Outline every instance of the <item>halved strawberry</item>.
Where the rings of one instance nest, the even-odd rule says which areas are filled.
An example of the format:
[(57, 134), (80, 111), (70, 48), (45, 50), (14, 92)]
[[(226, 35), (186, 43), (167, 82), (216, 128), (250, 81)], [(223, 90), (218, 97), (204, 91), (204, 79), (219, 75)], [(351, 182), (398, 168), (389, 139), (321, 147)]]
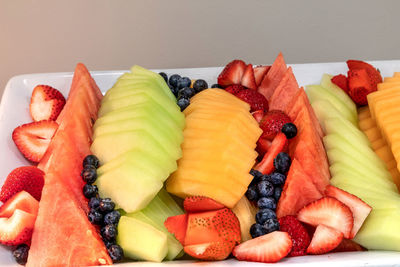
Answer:
[(56, 131), (59, 125), (54, 121), (46, 120), (35, 122), (22, 125), (13, 130), (12, 138), (17, 147), (26, 159), (36, 163), (40, 161), (43, 157), (48, 147), (50, 142)]
[(371, 82), (366, 70), (364, 69), (354, 69), (348, 71), (348, 88), (349, 86), (348, 93), (349, 95), (356, 104), (361, 105), (367, 105), (368, 103), (367, 99), (367, 95), (372, 92), (378, 90), (375, 88), (374, 90), (372, 86), (371, 87)]
[(357, 60), (349, 60), (345, 63), (347, 63), (348, 67), (350, 70), (361, 69), (365, 69), (367, 72), (371, 82), (372, 87), (376, 90), (377, 84), (382, 82), (382, 77), (380, 73), (376, 68), (369, 64), (363, 61)]
[(325, 195), (331, 197), (335, 198), (343, 203), (348, 206), (353, 214), (354, 220), (354, 224), (351, 232), (350, 239), (354, 238), (355, 236), (370, 213), (373, 208), (359, 198), (358, 197), (338, 188), (330, 185), (328, 185), (325, 190)]
[(184, 246), (184, 242), (186, 234), (188, 219), (188, 218), (187, 214), (182, 214), (180, 215), (179, 215), (168, 217), (164, 223), (164, 225), (169, 232), (174, 235), (177, 240)]
[(21, 191), (12, 197), (0, 207), (0, 217), (11, 217), (15, 210), (18, 209), (34, 215), (36, 216), (38, 212), (39, 204), (39, 202), (27, 192), (25, 191)]
[(56, 89), (50, 86), (46, 85), (39, 85), (34, 88), (32, 93), (30, 105), (30, 114), (34, 121), (47, 120), (56, 120), (61, 111), (65, 105), (66, 101), (63, 95)]
[(324, 197), (309, 204), (303, 208), (298, 212), (297, 219), (305, 223), (315, 226), (322, 224), (329, 226), (343, 233), (344, 237), (349, 238), (350, 237), (354, 222), (353, 215), (350, 209), (344, 204), (338, 200), (334, 198), (330, 197)]
[(314, 254), (323, 254), (328, 252), (336, 248), (341, 242), (343, 238), (343, 233), (331, 227), (320, 224), (322, 225), (318, 225), (315, 231), (310, 244), (308, 248), (307, 249), (307, 253)]
[(184, 210), (189, 213), (195, 212), (210, 211), (225, 208), (225, 206), (212, 199), (208, 197), (202, 196), (192, 196), (185, 198), (185, 199), (183, 203)]
[(257, 66), (253, 68), (254, 72), (255, 79), (257, 87), (260, 85), (264, 77), (267, 73), (271, 67), (272, 66)]
[(226, 91), (234, 95), (235, 95), (241, 91), (244, 90), (246, 90), (246, 88), (240, 84), (234, 84), (232, 85), (231, 85), (225, 88)]
[(359, 251), (363, 251), (367, 250), (352, 240), (344, 238), (341, 242), (332, 252), (342, 252)]
[(248, 64), (246, 67), (240, 82), (241, 84), (242, 85), (250, 89), (256, 90), (257, 88), (254, 72), (252, 64)]
[(263, 138), (259, 138), (257, 142), (257, 145), (256, 150), (261, 158), (262, 157), (268, 152), (268, 151), (271, 146), (272, 142), (268, 140)]
[(12, 216), (8, 218), (0, 218), (0, 243), (5, 245), (12, 246), (18, 245), (26, 242), (31, 239), (34, 225), (36, 219), (35, 215), (16, 209)]
[(269, 105), (267, 99), (261, 94), (256, 91), (256, 90), (247, 89), (245, 90), (239, 91), (236, 95), (237, 97), (250, 105), (250, 110), (251, 112), (255, 111), (260, 110), (268, 111), (269, 107)]
[(40, 200), (42, 190), (44, 183), (44, 172), (38, 168), (34, 166), (25, 166), (14, 169), (7, 177), (1, 189), (0, 194), (0, 200), (4, 203), (8, 201), (12, 197), (16, 194), (21, 191), (25, 191), (32, 195), (35, 199)]
[(347, 93), (348, 91), (348, 80), (346, 76), (342, 74), (339, 74), (331, 78), (331, 82), (339, 87), (344, 91)]
[(241, 80), (242, 77), (246, 67), (246, 63), (241, 60), (233, 60), (232, 62), (228, 63), (218, 77), (218, 84), (224, 87), (234, 84), (240, 84)]
[(276, 135), (277, 133), (281, 132), (283, 125), (287, 123), (292, 122), (289, 116), (282, 111), (278, 110), (270, 110), (265, 114), (263, 118), (260, 122), (260, 127), (263, 131), (262, 138), (264, 138), (272, 141)]
[(252, 239), (242, 243), (234, 248), (232, 253), (238, 260), (245, 261), (272, 263), (277, 262), (283, 258), (288, 255), (292, 248), (292, 240), (290, 236), (287, 232), (275, 231), (274, 232)]
[(281, 132), (279, 132), (275, 137), (272, 142), (270, 147), (267, 152), (264, 156), (261, 162), (256, 165), (255, 168), (257, 170), (264, 174), (270, 174), (274, 169), (273, 161), (278, 154), (284, 150), (287, 146), (288, 141), (285, 135)]
[(236, 244), (235, 242), (231, 241), (225, 241), (223, 242), (215, 242), (205, 243), (193, 245), (184, 246), (184, 251), (189, 255), (195, 258), (203, 260), (223, 260), (227, 258), (229, 256)]
[(258, 123), (260, 123), (260, 122), (262, 119), (264, 115), (264, 110), (257, 110), (253, 112), (252, 113), (253, 117), (255, 118)]

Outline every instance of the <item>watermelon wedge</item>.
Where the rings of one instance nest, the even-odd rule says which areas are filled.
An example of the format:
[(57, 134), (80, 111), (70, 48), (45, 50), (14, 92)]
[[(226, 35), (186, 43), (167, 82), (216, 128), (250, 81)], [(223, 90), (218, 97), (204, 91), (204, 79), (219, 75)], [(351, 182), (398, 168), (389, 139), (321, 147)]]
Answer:
[(279, 54), (275, 60), (271, 67), (263, 79), (257, 90), (258, 92), (262, 94), (266, 97), (269, 102), (271, 98), (271, 97), (278, 86), (284, 75), (287, 69), (287, 67), (283, 57), (282, 53), (279, 53)]
[(274, 91), (270, 99), (269, 106), (270, 110), (280, 110), (284, 111), (289, 102), (291, 101), (298, 91), (299, 87), (291, 67), (289, 67), (286, 71), (279, 84), (275, 90)]

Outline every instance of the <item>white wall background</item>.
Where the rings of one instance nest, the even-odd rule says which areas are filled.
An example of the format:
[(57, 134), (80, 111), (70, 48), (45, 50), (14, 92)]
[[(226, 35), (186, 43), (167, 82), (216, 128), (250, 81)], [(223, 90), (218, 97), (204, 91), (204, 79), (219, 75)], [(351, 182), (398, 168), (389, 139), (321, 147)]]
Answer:
[(66, 1), (52, 0), (0, 0), (0, 96), (8, 79), (17, 74), (45, 72), (72, 71), (77, 62), (82, 61), (92, 70), (126, 69), (135, 63), (151, 68), (220, 66), (235, 58), (241, 58), (253, 64), (271, 63), (279, 51), (283, 52), (288, 63), (295, 63), (342, 61), (351, 58), (370, 60), (376, 59), (400, 59), (400, 1), (392, 0), (371, 1), (367, 0), (337, 0), (333, 1), (315, 0), (280, 0), (276, 1), (262, 0), (185, 0), (70, 0)]

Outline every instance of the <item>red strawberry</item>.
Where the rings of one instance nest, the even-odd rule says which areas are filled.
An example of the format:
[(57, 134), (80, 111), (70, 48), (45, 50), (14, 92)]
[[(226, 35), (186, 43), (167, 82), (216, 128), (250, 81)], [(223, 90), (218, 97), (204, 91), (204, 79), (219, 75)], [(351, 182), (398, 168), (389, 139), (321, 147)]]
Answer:
[(315, 226), (322, 224), (329, 226), (343, 233), (345, 238), (350, 238), (354, 222), (353, 215), (350, 209), (344, 204), (338, 200), (334, 198), (330, 197), (324, 197), (309, 204), (303, 208), (298, 212), (297, 219), (305, 223)]
[(347, 93), (348, 91), (348, 80), (346, 76), (342, 74), (339, 74), (331, 78), (331, 82), (339, 87), (344, 91)]
[(39, 85), (34, 88), (32, 93), (30, 105), (30, 114), (34, 121), (47, 120), (56, 120), (61, 111), (65, 105), (66, 101), (63, 95), (56, 89), (50, 86), (46, 85)]
[(357, 60), (348, 60), (347, 63), (349, 70), (361, 69), (365, 69), (367, 72), (371, 82), (372, 87), (374, 90), (374, 92), (377, 88), (377, 84), (379, 83), (382, 83), (382, 77), (379, 71), (371, 65), (363, 61)]
[(257, 151), (259, 155), (259, 156), (263, 157), (268, 151), (271, 146), (272, 142), (268, 140), (263, 138), (259, 138), (257, 142), (256, 152)]
[(34, 215), (36, 216), (38, 211), (39, 206), (39, 202), (27, 192), (25, 191), (21, 191), (12, 197), (0, 207), (0, 217), (11, 217), (15, 210), (18, 209)]
[(232, 62), (228, 63), (218, 77), (218, 84), (224, 87), (234, 84), (240, 84), (242, 77), (246, 67), (246, 63), (241, 60), (233, 60)]
[(343, 233), (331, 227), (320, 224), (322, 225), (318, 225), (315, 231), (310, 244), (308, 248), (307, 249), (307, 253), (314, 254), (323, 254), (328, 252), (332, 250), (338, 246), (341, 242), (343, 239)]
[(236, 96), (245, 102), (249, 104), (251, 108), (251, 112), (255, 111), (260, 110), (268, 111), (269, 106), (268, 104), (268, 100), (261, 94), (254, 90), (246, 89), (248, 90), (243, 90), (237, 93)]
[(10, 218), (0, 218), (0, 243), (5, 245), (12, 246), (18, 245), (26, 242), (31, 239), (34, 225), (36, 218), (36, 216), (26, 212), (17, 209)]
[(245, 87), (239, 84), (235, 84), (231, 85), (225, 88), (226, 91), (234, 95), (235, 95), (241, 91), (246, 89)]
[(274, 169), (273, 161), (278, 154), (284, 150), (287, 146), (288, 141), (285, 135), (281, 132), (276, 135), (276, 136), (272, 142), (270, 147), (267, 152), (264, 156), (261, 162), (256, 165), (255, 168), (257, 170), (264, 174), (270, 174)]
[(364, 251), (367, 250), (352, 240), (346, 239), (344, 238), (341, 242), (332, 252), (341, 252), (358, 251)]
[(368, 104), (367, 97), (368, 94), (376, 90), (377, 89), (373, 90), (366, 70), (364, 69), (356, 69), (352, 70), (348, 70), (348, 85), (349, 89), (348, 93), (349, 95), (356, 104), (361, 105), (366, 105)]
[(292, 122), (289, 116), (284, 113), (283, 111), (277, 110), (269, 110), (271, 111), (267, 112), (263, 118), (260, 123), (260, 127), (263, 131), (262, 138), (264, 138), (272, 141), (276, 135), (276, 134), (280, 132), (284, 124), (291, 122)]
[(26, 166), (14, 169), (7, 177), (1, 189), (0, 194), (0, 200), (4, 203), (8, 201), (12, 197), (16, 194), (21, 191), (25, 191), (31, 194), (35, 199), (40, 200), (42, 190), (44, 183), (44, 172), (36, 167), (32, 166)]
[(248, 64), (246, 67), (240, 82), (242, 85), (250, 89), (256, 90), (257, 88), (254, 72), (252, 64)]
[(177, 240), (184, 246), (184, 242), (186, 234), (188, 218), (187, 214), (180, 214), (182, 215), (171, 216), (173, 217), (168, 217), (164, 223), (164, 225), (169, 232), (174, 235)]
[(274, 232), (252, 239), (242, 243), (234, 248), (233, 254), (238, 260), (245, 261), (272, 263), (277, 262), (283, 258), (288, 255), (292, 248), (292, 240), (289, 234), (285, 232), (278, 231), (274, 231)]
[(185, 198), (185, 199), (183, 203), (184, 210), (189, 213), (194, 212), (210, 211), (214, 210), (218, 210), (224, 208), (225, 208), (225, 206), (210, 198), (203, 196), (193, 196)]
[(354, 224), (351, 233), (350, 239), (354, 238), (358, 231), (361, 227), (365, 220), (371, 212), (372, 208), (358, 197), (340, 189), (330, 185), (328, 185), (325, 190), (325, 195), (331, 197), (335, 198), (343, 203), (348, 206), (353, 214), (354, 220)]
[(258, 123), (260, 123), (260, 122), (264, 116), (264, 110), (258, 110), (253, 112), (252, 113), (253, 117), (255, 118)]
[(184, 246), (184, 251), (189, 255), (195, 258), (203, 260), (223, 260), (227, 258), (230, 254), (235, 246), (235, 242), (231, 241), (227, 241), (225, 242), (219, 242), (203, 243), (201, 244)]
[(26, 158), (31, 161), (36, 163), (40, 161), (44, 155), (48, 147), (50, 142), (58, 127), (58, 124), (54, 121), (39, 121), (21, 125), (14, 130), (12, 134), (12, 138), (17, 147), (24, 156)]
[(279, 219), (280, 231), (287, 232), (292, 237), (293, 246), (289, 256), (301, 256), (306, 255), (306, 250), (310, 243), (310, 237), (307, 231), (303, 225), (297, 220), (295, 216), (288, 215), (283, 217)]
[(272, 66), (257, 66), (252, 70), (254, 70), (254, 74), (257, 87), (260, 85), (264, 77), (267, 73), (271, 67)]

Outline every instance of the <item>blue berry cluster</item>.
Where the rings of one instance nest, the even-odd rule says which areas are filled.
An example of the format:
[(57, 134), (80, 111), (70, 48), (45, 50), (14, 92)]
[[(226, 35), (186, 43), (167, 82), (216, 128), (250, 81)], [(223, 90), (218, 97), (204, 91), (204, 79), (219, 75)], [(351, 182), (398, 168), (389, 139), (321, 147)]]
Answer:
[(190, 98), (194, 96), (197, 93), (208, 88), (208, 84), (205, 80), (201, 79), (196, 80), (193, 84), (193, 87), (191, 87), (191, 82), (190, 78), (186, 77), (182, 77), (177, 74), (171, 75), (168, 79), (167, 73), (161, 72), (158, 74), (163, 77), (165, 81), (168, 85), (172, 92), (177, 98), (177, 104), (182, 112), (190, 103)]
[(80, 175), (86, 184), (83, 188), (83, 193), (86, 198), (89, 199), (89, 209), (88, 218), (91, 223), (101, 227), (100, 232), (103, 241), (113, 262), (117, 262), (123, 259), (123, 249), (116, 243), (117, 231), (117, 226), (121, 215), (119, 211), (115, 209), (115, 203), (109, 198), (100, 198), (98, 195), (98, 190), (97, 186), (93, 184), (97, 178), (97, 169), (99, 166), (99, 161), (95, 155), (88, 155), (83, 161), (83, 169)]

